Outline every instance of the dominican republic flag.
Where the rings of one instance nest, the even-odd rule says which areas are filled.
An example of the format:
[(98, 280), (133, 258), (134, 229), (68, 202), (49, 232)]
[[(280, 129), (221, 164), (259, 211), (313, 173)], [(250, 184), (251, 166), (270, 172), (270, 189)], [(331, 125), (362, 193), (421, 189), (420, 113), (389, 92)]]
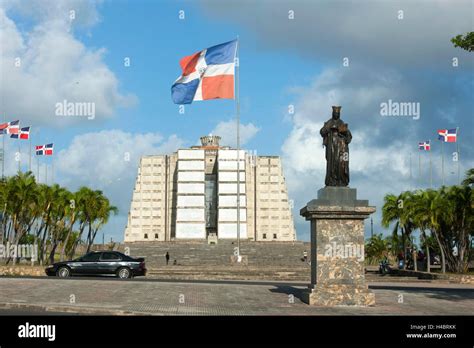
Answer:
[(441, 129), (443, 130), (438, 130), (438, 139), (445, 142), (456, 142), (457, 138), (457, 129)]
[(27, 140), (29, 139), (30, 129), (30, 127), (22, 127), (17, 134), (11, 134), (10, 136), (11, 138)]
[(18, 120), (10, 122), (1, 124), (0, 125), (0, 134), (18, 134), (19, 132), (19, 120)]
[(430, 141), (425, 141), (423, 142), (419, 142), (419, 150), (430, 151)]
[(36, 146), (36, 155), (53, 155), (53, 143), (49, 144)]
[(234, 86), (235, 60), (237, 48), (237, 40), (233, 40), (225, 43), (208, 48), (189, 56), (184, 57), (180, 60), (180, 64), (182, 71), (182, 75), (176, 80), (171, 89), (172, 99), (175, 104), (189, 104), (195, 101), (213, 99), (234, 99)]

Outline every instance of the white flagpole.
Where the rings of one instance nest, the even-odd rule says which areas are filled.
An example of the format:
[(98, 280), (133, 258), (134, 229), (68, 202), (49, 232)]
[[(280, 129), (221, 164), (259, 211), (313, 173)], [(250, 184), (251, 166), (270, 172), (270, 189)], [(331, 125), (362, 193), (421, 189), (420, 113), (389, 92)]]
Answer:
[(38, 184), (40, 181), (40, 156), (38, 155), (36, 155), (37, 161), (37, 176), (36, 180)]
[(54, 183), (54, 158), (53, 156), (55, 155), (52, 155), (51, 160), (52, 164), (51, 173), (51, 182), (53, 186)]
[(423, 185), (421, 175), (421, 151), (420, 148), (418, 152), (419, 154), (419, 159), (418, 163), (419, 165), (418, 167), (419, 171), (418, 169), (419, 174), (418, 172), (419, 182), (419, 188), (422, 188)]
[(31, 145), (31, 137), (32, 133), (31, 131), (31, 127), (30, 127), (28, 136), (29, 140), (29, 154), (28, 171), (32, 172), (30, 171), (32, 170), (31, 167), (32, 152)]
[(17, 137), (18, 145), (18, 171), (21, 172), (21, 146), (20, 137), (19, 139), (20, 134), (18, 134), (18, 139)]
[(432, 188), (433, 187), (432, 182), (432, 158), (431, 151), (432, 151), (431, 147), (432, 145), (431, 140), (429, 140), (430, 144), (429, 156), (430, 164), (430, 188)]
[(442, 141), (441, 151), (442, 159), (442, 186), (446, 185), (445, 184), (444, 169), (444, 138)]
[(410, 171), (409, 188), (411, 191), (412, 187), (412, 154), (410, 151), (409, 158), (409, 165)]
[(457, 157), (458, 181), (458, 185), (461, 185), (460, 174), (460, 161), (459, 144), (459, 137), (458, 135), (459, 131), (459, 127), (457, 127), (456, 130), (456, 141)]
[[(6, 134), (4, 132), (2, 135), (2, 180), (5, 176), (4, 175), (4, 167), (5, 149), (5, 138)], [(7, 122), (6, 121), (6, 114), (4, 111), (3, 116), (3, 123)], [(3, 129), (2, 131), (4, 131)]]
[(237, 256), (240, 260), (240, 105), (239, 77), (240, 63), (238, 54), (239, 52), (239, 36), (237, 36), (236, 53), (236, 59), (237, 57), (235, 68), (235, 89), (236, 111), (237, 133), (237, 203)]

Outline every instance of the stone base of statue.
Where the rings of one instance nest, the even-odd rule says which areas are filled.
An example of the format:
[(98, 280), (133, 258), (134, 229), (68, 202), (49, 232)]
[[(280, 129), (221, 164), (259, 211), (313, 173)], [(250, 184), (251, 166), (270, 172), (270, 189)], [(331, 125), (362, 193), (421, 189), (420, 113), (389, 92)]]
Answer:
[(364, 261), (364, 220), (375, 211), (375, 207), (369, 206), (367, 200), (357, 200), (356, 189), (345, 187), (328, 187), (318, 190), (318, 198), (310, 201), (299, 213), (311, 222), (311, 283), (308, 288), (303, 294), (302, 300), (310, 305), (331, 306), (345, 305), (364, 306), (370, 306), (375, 305), (375, 298), (373, 292), (369, 290), (365, 282)]

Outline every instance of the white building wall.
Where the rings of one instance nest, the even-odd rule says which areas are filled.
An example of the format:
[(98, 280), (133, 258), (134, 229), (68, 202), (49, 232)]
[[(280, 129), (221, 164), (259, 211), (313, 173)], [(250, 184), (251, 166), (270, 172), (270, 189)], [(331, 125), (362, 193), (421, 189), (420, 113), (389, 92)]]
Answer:
[(124, 242), (148, 241), (157, 240), (164, 241), (166, 228), (165, 225), (165, 199), (166, 195), (165, 184), (166, 173), (165, 156), (144, 156), (141, 159), (130, 206), (130, 210), (124, 237)]
[(205, 154), (204, 150), (198, 149), (184, 149), (178, 151), (177, 176), (177, 195), (176, 226), (175, 235), (176, 239), (202, 239), (206, 238), (205, 217)]
[[(240, 199), (240, 238), (247, 239), (247, 216), (246, 205), (247, 201), (246, 192), (246, 152), (242, 149), (238, 154), (237, 150), (227, 149), (220, 149), (217, 154), (218, 166), (218, 238), (223, 239), (229, 239), (237, 238), (237, 195), (239, 187)], [(240, 186), (237, 185), (237, 180), (239, 174)], [(239, 167), (237, 171), (237, 163), (239, 163)], [(239, 155), (239, 161), (236, 160)]]

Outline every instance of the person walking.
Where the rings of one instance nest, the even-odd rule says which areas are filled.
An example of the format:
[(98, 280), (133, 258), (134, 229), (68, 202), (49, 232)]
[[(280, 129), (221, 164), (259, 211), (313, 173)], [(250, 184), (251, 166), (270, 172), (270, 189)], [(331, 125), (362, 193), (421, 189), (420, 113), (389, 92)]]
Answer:
[(169, 252), (167, 251), (165, 256), (166, 260), (166, 265), (168, 265), (170, 257)]
[(307, 252), (308, 251), (304, 250), (303, 255), (304, 262), (307, 262), (308, 257)]

